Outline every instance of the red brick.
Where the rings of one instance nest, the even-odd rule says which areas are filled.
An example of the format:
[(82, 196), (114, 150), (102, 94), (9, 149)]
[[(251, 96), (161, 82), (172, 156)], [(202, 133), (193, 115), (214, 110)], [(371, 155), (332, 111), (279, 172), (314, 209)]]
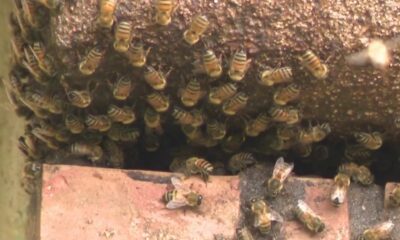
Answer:
[[(222, 234), (227, 237), (233, 237), (239, 215), (239, 177), (212, 177), (210, 182), (206, 185), (198, 178), (190, 178), (184, 183), (189, 185), (204, 196), (204, 201), (198, 210), (194, 211), (181, 209), (177, 210), (167, 210), (161, 200), (163, 193), (167, 190), (168, 184), (156, 182), (162, 178), (169, 182), (169, 174), (156, 172), (128, 171), (71, 166), (44, 166), (41, 220), (41, 240), (109, 239), (128, 240), (136, 239), (140, 240), (149, 239), (213, 239), (214, 234)], [(150, 180), (139, 180), (145, 178)]]

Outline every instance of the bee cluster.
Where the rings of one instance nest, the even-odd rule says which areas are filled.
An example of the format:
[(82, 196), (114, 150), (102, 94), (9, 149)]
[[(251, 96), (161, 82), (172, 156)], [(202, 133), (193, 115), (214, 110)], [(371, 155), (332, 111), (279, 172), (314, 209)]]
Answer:
[[(179, 8), (179, 2), (172, 0), (157, 0), (141, 5), (149, 19), (131, 19), (126, 10), (141, 3), (112, 0), (100, 0), (89, 16), (83, 16), (87, 20), (95, 16), (95, 21), (88, 27), (95, 39), (84, 39), (77, 29), (72, 29), (76, 41), (68, 42), (53, 36), (54, 32), (64, 31), (63, 21), (74, 21), (73, 11), (78, 8), (93, 7), (93, 3), (82, 3), (64, 0), (14, 0), (14, 12), (10, 15), (12, 58), (12, 68), (8, 78), (4, 80), (8, 96), (17, 114), (28, 120), (24, 135), (19, 138), (19, 147), (28, 159), (26, 175), (37, 176), (42, 162), (80, 164), (121, 168), (150, 168), (164, 170), (168, 168), (173, 171), (182, 167), (182, 160), (196, 153), (202, 153), (212, 160), (214, 174), (234, 174), (255, 162), (251, 155), (240, 154), (243, 150), (264, 155), (275, 155), (288, 152), (302, 159), (329, 155), (325, 145), (315, 145), (325, 140), (332, 131), (329, 121), (316, 122), (308, 121), (303, 116), (302, 92), (305, 85), (326, 81), (330, 73), (328, 65), (308, 46), (298, 51), (289, 64), (266, 67), (265, 55), (254, 51), (244, 40), (238, 45), (230, 45), (228, 41), (218, 36), (217, 21), (207, 13), (189, 14)], [(383, 143), (383, 134), (376, 132), (358, 132), (354, 134), (354, 144), (347, 144), (344, 153), (345, 159), (363, 165)], [(60, 42), (65, 45), (78, 43), (74, 50), (66, 53), (59, 49)], [(171, 46), (162, 43), (168, 38), (175, 39)], [(201, 173), (204, 178), (208, 177), (207, 171)], [(178, 53), (167, 49), (180, 49)], [(174, 22), (178, 18), (183, 21)]]

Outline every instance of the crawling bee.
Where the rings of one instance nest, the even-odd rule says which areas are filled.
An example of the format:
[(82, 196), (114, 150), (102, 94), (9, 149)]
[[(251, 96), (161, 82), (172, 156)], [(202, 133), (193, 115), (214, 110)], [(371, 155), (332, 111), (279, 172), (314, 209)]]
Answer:
[(102, 143), (103, 149), (104, 147), (104, 152), (108, 155), (107, 160), (107, 165), (113, 168), (117, 168), (120, 169), (124, 167), (125, 163), (123, 150), (113, 141), (107, 139)]
[(276, 212), (270, 208), (264, 200), (260, 199), (252, 199), (251, 202), (251, 210), (254, 216), (254, 224), (253, 226), (259, 230), (261, 234), (267, 234), (271, 231), (271, 227), (273, 222), (283, 222), (283, 218)]
[(153, 67), (149, 66), (147, 66), (147, 70), (144, 75), (145, 80), (153, 89), (158, 90), (162, 90), (166, 87), (167, 83), (166, 78), (169, 74), (171, 71), (171, 70), (167, 73), (165, 75), (161, 72), (160, 71), (156, 71)]
[(360, 166), (354, 163), (345, 163), (339, 166), (339, 173), (343, 173), (349, 176), (353, 181), (358, 182), (363, 185), (368, 185), (372, 184), (374, 180), (374, 176), (368, 168), (364, 166)]
[(203, 139), (204, 136), (203, 135), (199, 128), (192, 125), (181, 125), (181, 129), (183, 133), (184, 133), (187, 139), (193, 142), (194, 141), (196, 142), (202, 139)]
[(277, 138), (281, 139), (282, 140), (287, 140), (294, 139), (298, 136), (298, 132), (297, 128), (294, 127), (289, 125), (280, 125), (276, 130), (276, 134)]
[(101, 0), (100, 3), (100, 13), (98, 17), (98, 22), (101, 27), (107, 28), (111, 28), (114, 22), (114, 13), (116, 9), (117, 1), (118, 0)]
[(155, 111), (151, 108), (146, 108), (145, 112), (144, 113), (144, 120), (146, 127), (151, 128), (159, 128), (161, 125), (161, 117), (159, 113)]
[(147, 103), (152, 106), (155, 111), (158, 112), (165, 112), (169, 109), (170, 103), (169, 98), (162, 93), (158, 92), (152, 92), (152, 93), (146, 96)]
[(276, 84), (286, 83), (292, 81), (293, 74), (292, 73), (292, 68), (288, 67), (282, 67), (284, 68), (279, 68), (275, 69), (262, 71), (260, 74), (260, 77), (258, 81), (259, 84), (267, 86), (272, 86)]
[(74, 134), (78, 134), (82, 132), (85, 128), (84, 122), (77, 116), (73, 114), (70, 113), (65, 116), (65, 125), (70, 132)]
[(379, 149), (382, 145), (383, 143), (382, 134), (378, 132), (367, 133), (363, 132), (356, 132), (355, 134), (354, 132), (354, 136), (356, 140), (356, 141), (366, 148), (370, 150), (375, 150)]
[(273, 121), (278, 122), (282, 122), (291, 125), (298, 123), (300, 121), (301, 117), (300, 111), (298, 109), (291, 107), (284, 107), (272, 106), (274, 107), (270, 108), (269, 113), (272, 118)]
[(352, 162), (361, 163), (366, 163), (370, 161), (372, 156), (372, 154), (371, 150), (367, 149), (361, 145), (357, 145), (359, 144), (355, 145), (349, 145), (345, 147), (344, 155), (346, 159)]
[(222, 143), (221, 146), (223, 151), (227, 153), (231, 153), (235, 152), (239, 150), (246, 139), (245, 134), (241, 133), (234, 133), (230, 135), (229, 135), (225, 138), (224, 138)]
[(33, 128), (31, 132), (36, 138), (46, 144), (47, 147), (53, 150), (59, 150), (60, 146), (60, 144), (51, 136), (46, 135), (44, 131), (42, 129), (38, 128)]
[(185, 170), (185, 174), (189, 176), (195, 174), (200, 174), (202, 179), (206, 182), (208, 181), (209, 175), (213, 170), (213, 167), (211, 163), (206, 160), (202, 158), (195, 157), (191, 157), (186, 160), (186, 165), (185, 163), (186, 168)]
[(126, 126), (126, 125), (113, 124), (112, 126), (107, 133), (107, 135), (111, 140), (116, 141), (131, 142), (136, 143), (138, 140), (140, 136), (140, 132), (135, 128)]
[(390, 220), (383, 222), (365, 230), (358, 238), (358, 240), (382, 240), (391, 239), (391, 235), (392, 231), (394, 228), (394, 223)]
[(202, 204), (203, 196), (194, 191), (191, 190), (184, 186), (179, 178), (175, 177), (172, 177), (171, 180), (172, 184), (174, 185), (175, 189), (168, 191), (163, 195), (163, 199), (166, 204), (167, 209), (175, 209), (183, 207), (198, 207)]
[(247, 103), (247, 102), (249, 98), (247, 94), (243, 92), (239, 92), (229, 99), (224, 102), (222, 106), (222, 111), (227, 115), (235, 115), (241, 110), (246, 107)]
[(144, 140), (143, 141), (145, 150), (149, 152), (154, 152), (158, 150), (160, 146), (160, 142), (159, 138), (155, 133), (153, 129), (149, 128), (145, 128)]
[(24, 18), (27, 24), (28, 23), (31, 27), (35, 28), (39, 27), (39, 21), (37, 12), (37, 8), (32, 0), (21, 0), (22, 12)]
[(42, 157), (42, 153), (37, 145), (38, 145), (37, 141), (33, 134), (29, 133), (28, 133), (23, 136), (19, 137), (18, 142), (18, 147), (21, 152), (26, 156), (30, 158), (36, 159), (40, 159)]
[(120, 122), (124, 124), (128, 124), (132, 123), (136, 120), (136, 116), (134, 112), (131, 107), (125, 106), (121, 108), (115, 105), (112, 104), (108, 106), (107, 114), (111, 119), (112, 121), (116, 122)]
[(61, 4), (61, 1), (59, 0), (37, 0), (37, 2), (41, 4), (50, 10), (54, 10), (58, 9)]
[(221, 59), (218, 59), (213, 51), (209, 49), (205, 51), (202, 57), (203, 65), (206, 72), (209, 77), (214, 78), (219, 78), (222, 74), (223, 71), (221, 63)]
[(35, 42), (34, 41), (33, 46), (29, 46), (30, 49), (37, 63), (40, 70), (41, 70), (49, 76), (54, 76), (55, 74), (55, 69), (53, 65), (52, 64), (53, 60), (49, 58), (50, 57), (46, 55), (46, 52), (44, 48), (43, 43), (39, 42)]
[(80, 156), (84, 156), (88, 157), (91, 161), (96, 162), (100, 160), (103, 156), (103, 151), (101, 147), (95, 144), (90, 144), (82, 142), (75, 142), (69, 146), (69, 150), (71, 154)]
[(392, 191), (390, 193), (388, 199), (389, 206), (394, 207), (399, 207), (400, 205), (400, 185), (398, 184), (396, 184)]
[(134, 87), (134, 85), (131, 80), (128, 76), (124, 76), (119, 78), (118, 79), (114, 84), (109, 84), (111, 87), (114, 98), (118, 100), (126, 100), (129, 96), (132, 91), (133, 91)]
[(42, 73), (38, 63), (35, 58), (33, 54), (28, 48), (24, 48), (24, 54), (25, 58), (22, 62), (22, 66), (23, 65), (25, 69), (27, 69), (34, 79), (36, 81), (40, 84), (45, 85), (49, 82), (48, 81), (44, 76)]
[(332, 202), (334, 206), (338, 207), (339, 206), (343, 203), (347, 194), (348, 189), (350, 185), (350, 177), (347, 175), (342, 173), (338, 173), (335, 177), (334, 180), (334, 184), (331, 195), (331, 202)]
[(130, 43), (133, 37), (132, 30), (132, 22), (124, 21), (122, 21), (118, 23), (118, 24), (115, 31), (114, 38), (115, 39), (113, 45), (114, 49), (119, 52), (127, 52), (130, 46)]
[(142, 43), (137, 43), (139, 44), (131, 45), (129, 48), (127, 53), (126, 51), (126, 55), (129, 60), (129, 61), (133, 67), (142, 67), (146, 64), (147, 58), (148, 55), (151, 49), (152, 48), (149, 48), (146, 50), (145, 51)]
[(87, 114), (86, 118), (85, 119), (85, 123), (89, 129), (98, 130), (96, 131), (104, 132), (108, 131), (111, 127), (111, 125), (112, 123), (110, 118), (106, 115), (97, 115)]
[(245, 51), (243, 50), (239, 50), (241, 51), (238, 51), (234, 54), (230, 63), (229, 68), (228, 74), (231, 80), (236, 81), (241, 81), (244, 77), (246, 73), (250, 66), (251, 60), (252, 59), (247, 59), (247, 55)]
[[(100, 64), (101, 61), (104, 55), (104, 51), (102, 50), (98, 47), (93, 47), (88, 53), (79, 64), (79, 69), (82, 74), (86, 75), (90, 75), (94, 73)], [(102, 0), (105, 1), (111, 1), (109, 0)]]
[(225, 84), (211, 89), (208, 96), (210, 104), (211, 103), (217, 105), (221, 104), (221, 103), (235, 95), (238, 89), (238, 86), (234, 83), (227, 83)]
[(323, 124), (315, 126), (311, 128), (311, 132), (313, 140), (313, 142), (319, 142), (326, 138), (326, 137), (331, 131), (331, 129), (329, 123), (323, 123)]
[(290, 164), (285, 162), (283, 157), (280, 157), (276, 162), (274, 168), (271, 178), (267, 180), (264, 184), (266, 185), (267, 189), (267, 195), (272, 196), (270, 197), (275, 197), (280, 193), (283, 188), (283, 184), (284, 182), (292, 171), (294, 167), (294, 163), (290, 163)]
[(165, 26), (171, 23), (172, 15), (176, 8), (177, 8), (177, 3), (176, 5), (175, 0), (157, 0), (155, 1), (155, 5), (156, 13), (155, 20), (157, 24)]
[(320, 59), (310, 50), (303, 54), (303, 55), (299, 57), (300, 63), (309, 71), (310, 71), (313, 76), (318, 79), (323, 79), (327, 78), (329, 71), (327, 65), (322, 63)]
[(80, 108), (85, 108), (89, 106), (91, 104), (92, 100), (92, 95), (90, 91), (86, 90), (75, 90), (71, 89), (68, 85), (64, 84), (64, 87), (67, 98), (72, 105), (77, 107)]
[(205, 95), (205, 91), (201, 91), (201, 86), (199, 81), (195, 79), (191, 79), (187, 84), (185, 88), (181, 89), (179, 93), (182, 104), (187, 107), (191, 107), (197, 104), (201, 98)]
[(248, 121), (246, 121), (245, 126), (245, 132), (247, 136), (255, 137), (257, 136), (268, 129), (270, 123), (270, 119), (266, 113), (260, 113), (255, 119)]
[(253, 154), (245, 152), (241, 152), (232, 156), (229, 160), (228, 167), (231, 172), (235, 174), (241, 171), (251, 165), (253, 165), (256, 163), (256, 159), (254, 158)]
[(285, 105), (290, 102), (296, 100), (300, 95), (300, 87), (298, 84), (294, 83), (293, 83), (289, 85), (276, 91), (273, 96), (274, 103), (278, 105)]
[(201, 36), (207, 29), (210, 23), (209, 22), (206, 16), (202, 15), (198, 15), (193, 18), (193, 19), (188, 29), (184, 32), (183, 37), (186, 42), (191, 45), (192, 45), (198, 42)]
[(226, 133), (226, 124), (224, 123), (219, 122), (216, 120), (211, 120), (207, 122), (206, 130), (209, 137), (210, 136), (212, 139), (217, 140), (221, 140), (225, 137)]
[(68, 143), (70, 142), (72, 138), (72, 134), (71, 133), (68, 129), (64, 128), (60, 128), (55, 132), (55, 136), (54, 136), (57, 141), (63, 143)]
[(204, 117), (202, 112), (200, 111), (202, 110), (197, 110), (195, 109), (191, 111), (190, 112), (176, 106), (174, 106), (172, 114), (173, 117), (177, 120), (179, 124), (184, 125), (191, 125), (195, 127), (197, 127), (201, 126), (204, 122)]
[(321, 218), (302, 200), (298, 200), (298, 203), (294, 210), (294, 214), (307, 229), (314, 233), (318, 233), (322, 232), (325, 228), (325, 225)]
[(246, 227), (242, 227), (244, 228), (237, 228), (236, 231), (236, 235), (238, 240), (254, 240), (254, 238), (252, 234), (248, 228)]
[(29, 107), (33, 110), (36, 108), (48, 109), (51, 103), (50, 101), (51, 101), (50, 97), (42, 91), (41, 91), (38, 89), (32, 90), (34, 89), (30, 90), (26, 90), (23, 95), (22, 98), (23, 103)]

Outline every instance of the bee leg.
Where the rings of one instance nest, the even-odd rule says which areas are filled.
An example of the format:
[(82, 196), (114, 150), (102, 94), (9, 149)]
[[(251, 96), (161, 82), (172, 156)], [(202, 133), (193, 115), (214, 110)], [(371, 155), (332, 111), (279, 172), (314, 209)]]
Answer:
[(200, 172), (201, 176), (201, 177), (205, 183), (207, 183), (209, 178), (209, 174), (207, 172), (203, 171)]

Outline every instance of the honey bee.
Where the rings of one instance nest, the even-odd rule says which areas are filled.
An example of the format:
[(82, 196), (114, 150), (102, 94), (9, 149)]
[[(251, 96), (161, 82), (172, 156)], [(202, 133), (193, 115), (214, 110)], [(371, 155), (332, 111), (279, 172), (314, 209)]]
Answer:
[(115, 39), (113, 45), (114, 49), (119, 52), (127, 52), (130, 46), (130, 43), (133, 37), (132, 30), (132, 22), (124, 21), (122, 21), (118, 23), (115, 31), (114, 38)]
[(113, 168), (117, 168), (120, 169), (124, 167), (125, 163), (123, 150), (114, 142), (110, 140), (106, 139), (102, 144), (104, 151), (108, 156), (107, 161), (107, 165)]
[(146, 127), (150, 128), (155, 129), (160, 133), (162, 133), (161, 121), (161, 117), (159, 113), (155, 111), (151, 108), (146, 108), (146, 109), (144, 113), (144, 120)]
[(59, 143), (52, 137), (51, 136), (47, 136), (43, 130), (39, 128), (33, 128), (31, 132), (36, 138), (46, 144), (47, 147), (53, 150), (58, 150), (60, 147)]
[(301, 115), (299, 110), (292, 107), (284, 107), (272, 106), (274, 107), (270, 108), (269, 113), (272, 118), (273, 121), (279, 122), (283, 122), (287, 124), (291, 125), (295, 124), (299, 122), (301, 118)]
[(241, 171), (249, 166), (253, 165), (256, 163), (256, 159), (254, 158), (253, 154), (245, 152), (241, 152), (232, 156), (229, 160), (228, 167), (231, 172), (235, 174)]
[(292, 68), (288, 67), (284, 67), (280, 68), (269, 70), (262, 71), (260, 74), (260, 77), (258, 81), (259, 84), (267, 86), (272, 86), (276, 84), (280, 84), (290, 82), (293, 80)]
[(204, 119), (203, 114), (200, 110), (193, 110), (190, 112), (176, 106), (174, 106), (173, 110), (172, 115), (178, 122), (179, 124), (184, 125), (191, 125), (195, 127), (199, 127), (200, 126), (204, 123)]
[(55, 10), (58, 9), (61, 4), (61, 1), (59, 0), (37, 0), (37, 2), (41, 4), (47, 8), (51, 10)]
[(155, 20), (157, 24), (165, 26), (170, 24), (171, 23), (172, 15), (176, 8), (177, 8), (177, 3), (176, 5), (175, 0), (157, 0), (155, 1), (155, 5), (156, 13)]
[(108, 106), (107, 114), (111, 119), (112, 121), (116, 122), (120, 122), (124, 124), (128, 124), (133, 123), (136, 119), (135, 113), (134, 112), (131, 107), (125, 106), (121, 108), (115, 105), (112, 104)]
[(37, 11), (37, 9), (33, 1), (31, 0), (21, 0), (21, 3), (23, 16), (26, 21), (31, 27), (36, 28), (39, 26), (39, 22), (37, 16), (38, 16)]
[(151, 48), (146, 49), (148, 50), (144, 50), (143, 44), (139, 43), (132, 46), (130, 46), (126, 55), (129, 60), (129, 61), (133, 67), (143, 67), (146, 63), (147, 57), (151, 49)]
[(216, 120), (211, 120), (207, 122), (206, 130), (209, 137), (210, 136), (212, 139), (217, 140), (221, 140), (225, 137), (226, 133), (226, 124), (224, 123), (219, 122)]
[(260, 199), (252, 199), (251, 202), (251, 210), (254, 216), (254, 224), (253, 226), (259, 230), (261, 234), (266, 234), (270, 233), (272, 224), (274, 222), (283, 222), (283, 218), (280, 215), (280, 214), (270, 208), (264, 200)]
[(280, 125), (276, 130), (276, 134), (277, 138), (281, 139), (282, 140), (288, 140), (293, 139), (298, 136), (298, 132), (297, 128), (294, 127), (289, 125)]
[(333, 204), (333, 205), (337, 207), (344, 203), (345, 198), (347, 194), (348, 189), (350, 185), (350, 177), (347, 175), (342, 173), (338, 173), (335, 177), (334, 179), (334, 183), (331, 195), (331, 201)]
[(68, 87), (69, 88), (65, 88), (65, 90), (67, 98), (72, 105), (79, 108), (85, 108), (89, 106), (91, 104), (92, 100), (92, 95), (90, 91), (86, 90), (75, 90), (71, 89)]
[(192, 79), (187, 83), (186, 87), (181, 90), (179, 95), (180, 95), (181, 102), (182, 102), (184, 106), (188, 107), (192, 107), (196, 105), (199, 101), (205, 94), (205, 93), (206, 92), (201, 90), (201, 86), (199, 81), (195, 79)]
[(327, 65), (322, 63), (320, 59), (310, 50), (303, 54), (303, 55), (299, 57), (300, 63), (309, 71), (310, 71), (313, 76), (318, 79), (323, 79), (327, 78), (329, 71)]
[(281, 192), (283, 188), (283, 184), (292, 171), (294, 167), (294, 163), (287, 163), (285, 162), (283, 157), (279, 157), (276, 161), (272, 175), (273, 176), (264, 183), (266, 185), (267, 189), (267, 195), (272, 196), (270, 197), (275, 197)]
[(313, 142), (319, 142), (326, 138), (326, 137), (331, 131), (331, 129), (329, 123), (323, 123), (323, 124), (315, 126), (311, 128), (311, 132), (313, 140)]
[(70, 113), (65, 116), (65, 125), (70, 132), (74, 134), (78, 134), (82, 133), (85, 128), (84, 122), (77, 116), (73, 114)]
[(47, 56), (44, 48), (43, 43), (39, 42), (35, 42), (34, 41), (33, 46), (29, 46), (34, 58), (36, 59), (39, 69), (41, 70), (49, 76), (54, 76), (55, 74), (55, 70), (52, 64), (52, 60)]
[(199, 41), (201, 36), (207, 29), (210, 23), (206, 16), (202, 15), (198, 15), (193, 18), (193, 19), (188, 29), (184, 32), (183, 37), (186, 42), (191, 45), (193, 45)]
[(86, 118), (85, 119), (85, 124), (87, 125), (88, 129), (96, 130), (101, 132), (105, 132), (109, 130), (111, 127), (111, 123), (112, 125), (111, 119), (106, 115), (97, 115), (87, 114)]
[(368, 185), (372, 184), (374, 180), (374, 176), (368, 168), (364, 166), (360, 166), (354, 163), (345, 163), (339, 166), (339, 173), (343, 173), (349, 176), (353, 180), (363, 185)]
[(289, 102), (296, 100), (300, 95), (300, 86), (294, 82), (286, 87), (280, 89), (275, 92), (273, 96), (274, 103), (278, 105), (285, 105)]
[(296, 144), (293, 149), (297, 155), (303, 158), (309, 157), (313, 151), (312, 146), (312, 144)]
[(248, 121), (246, 121), (245, 126), (245, 132), (247, 136), (255, 137), (259, 135), (261, 133), (267, 130), (269, 126), (270, 122), (270, 120), (267, 114), (265, 113), (260, 113), (255, 119)]
[(12, 52), (13, 54), (13, 59), (15, 62), (16, 63), (20, 64), (22, 61), (24, 57), (23, 48), (24, 50), (24, 43), (23, 39), (19, 36), (13, 34), (11, 37), (10, 43)]
[(301, 129), (299, 132), (298, 139), (299, 144), (308, 145), (314, 142), (314, 140), (312, 132), (310, 129)]
[(249, 98), (247, 94), (243, 92), (239, 92), (229, 99), (224, 102), (222, 106), (222, 111), (227, 115), (235, 115), (241, 110), (246, 107), (247, 103), (247, 102)]
[(29, 133), (28, 133), (23, 136), (19, 137), (18, 142), (18, 147), (21, 152), (26, 156), (30, 158), (36, 159), (40, 159), (42, 157), (42, 153), (39, 148), (38, 148), (36, 139), (33, 134)]
[(391, 220), (390, 220), (377, 224), (374, 226), (365, 230), (358, 238), (358, 240), (380, 240), (391, 239), (391, 235), (392, 231), (393, 230), (395, 225), (394, 224)]
[(209, 77), (214, 78), (219, 78), (222, 74), (223, 71), (221, 63), (221, 59), (218, 59), (213, 51), (209, 49), (210, 50), (206, 50), (202, 57), (203, 65), (206, 72)]
[(322, 232), (325, 228), (325, 225), (320, 216), (319, 216), (302, 200), (298, 200), (297, 206), (295, 207), (294, 211), (295, 215), (305, 227), (309, 230), (314, 233), (318, 233)]
[(185, 175), (189, 176), (195, 174), (200, 174), (202, 179), (206, 182), (208, 181), (209, 175), (213, 171), (213, 167), (211, 163), (206, 160), (202, 158), (195, 157), (191, 157), (186, 160), (185, 164), (186, 168), (185, 171)]
[(238, 89), (238, 86), (234, 83), (227, 83), (218, 87), (214, 88), (211, 89), (208, 96), (210, 104), (211, 103), (217, 105), (221, 104), (221, 103), (235, 95)]
[(38, 82), (40, 84), (44, 85), (48, 83), (48, 81), (43, 75), (40, 69), (39, 65), (34, 56), (27, 48), (24, 48), (24, 52), (25, 60), (22, 61), (22, 64), (29, 72), (34, 78), (34, 80)]
[(160, 142), (158, 136), (154, 133), (152, 129), (148, 128), (145, 128), (144, 141), (144, 146), (147, 152), (154, 152), (158, 150), (160, 146)]
[(183, 207), (191, 207), (193, 208), (198, 207), (202, 204), (203, 196), (196, 192), (189, 189), (185, 186), (184, 186), (182, 182), (179, 178), (175, 177), (172, 177), (171, 180), (172, 184), (174, 185), (175, 189), (168, 191), (163, 195), (163, 199), (166, 204), (166, 208), (171, 209), (175, 209)]
[(170, 102), (169, 98), (162, 93), (158, 92), (152, 92), (152, 93), (146, 96), (147, 103), (152, 106), (155, 111), (158, 112), (165, 112), (169, 109), (170, 103)]
[(72, 137), (71, 133), (68, 129), (64, 128), (60, 128), (55, 132), (55, 136), (54, 136), (57, 141), (63, 143), (69, 143), (71, 141)]
[(129, 96), (132, 91), (133, 91), (134, 87), (134, 85), (131, 80), (128, 76), (122, 76), (124, 77), (120, 77), (114, 84), (110, 84), (110, 85), (112, 88), (112, 93), (115, 99), (120, 100), (126, 100)]
[(146, 83), (154, 89), (157, 90), (162, 90), (166, 87), (167, 83), (166, 77), (168, 76), (171, 71), (171, 70), (167, 73), (165, 75), (160, 71), (156, 71), (153, 67), (149, 66), (147, 66), (147, 70), (144, 75), (144, 76)]
[(388, 201), (388, 205), (392, 207), (399, 207), (400, 205), (400, 185), (398, 184), (396, 184), (392, 191), (389, 194)]
[(181, 129), (183, 133), (184, 133), (187, 138), (188, 139), (192, 141), (196, 141), (202, 139), (203, 137), (203, 135), (199, 128), (189, 124), (185, 125), (181, 125)]
[(100, 160), (103, 156), (103, 151), (101, 147), (95, 144), (90, 144), (82, 142), (75, 142), (69, 146), (69, 151), (72, 155), (85, 156), (89, 158), (92, 162), (96, 162)]
[(248, 228), (246, 227), (242, 227), (244, 228), (237, 228), (236, 231), (236, 235), (238, 240), (254, 240), (254, 238), (252, 234)]
[(54, 94), (51, 98), (51, 100), (48, 107), (48, 111), (54, 114), (62, 114), (63, 112), (63, 110), (66, 104), (65, 103), (61, 96), (58, 94)]
[(223, 151), (227, 153), (231, 153), (235, 152), (239, 150), (246, 139), (245, 134), (241, 133), (234, 133), (224, 138), (224, 139), (221, 145)]
[(136, 128), (128, 127), (125, 125), (113, 124), (112, 126), (107, 133), (107, 135), (111, 140), (116, 141), (131, 142), (136, 143), (138, 140), (140, 136), (140, 133)]
[(117, 1), (118, 0), (101, 0), (100, 3), (100, 13), (98, 17), (98, 22), (101, 27), (107, 28), (111, 28), (114, 22), (114, 13), (116, 9)]
[[(79, 69), (82, 74), (86, 75), (90, 75), (94, 73), (100, 64), (101, 61), (104, 55), (104, 51), (102, 50), (98, 47), (93, 47), (88, 53), (79, 64)], [(114, 1), (112, 0), (102, 0), (105, 1)]]
[(375, 150), (379, 149), (382, 145), (383, 143), (382, 134), (378, 132), (367, 133), (363, 132), (356, 132), (355, 134), (354, 132), (354, 136), (356, 140), (356, 141), (366, 148), (370, 150)]
[(22, 100), (24, 104), (31, 108), (33, 111), (36, 108), (48, 109), (51, 103), (51, 101), (50, 97), (43, 92), (38, 89), (32, 90), (27, 89), (24, 93), (21, 100)]
[(228, 74), (231, 80), (236, 81), (241, 81), (244, 77), (246, 73), (250, 66), (251, 60), (252, 59), (247, 59), (247, 55), (245, 51), (243, 50), (239, 50), (241, 51), (238, 51), (234, 54), (230, 63), (229, 68)]

